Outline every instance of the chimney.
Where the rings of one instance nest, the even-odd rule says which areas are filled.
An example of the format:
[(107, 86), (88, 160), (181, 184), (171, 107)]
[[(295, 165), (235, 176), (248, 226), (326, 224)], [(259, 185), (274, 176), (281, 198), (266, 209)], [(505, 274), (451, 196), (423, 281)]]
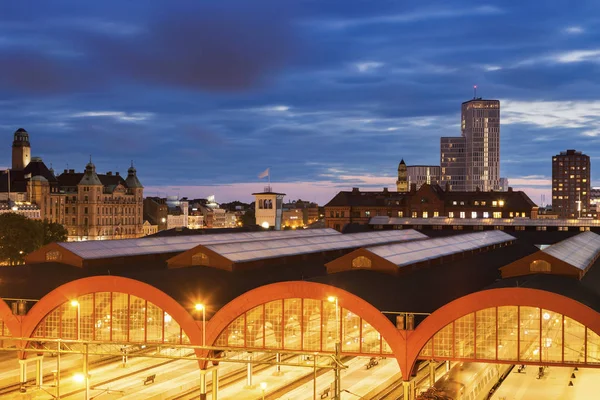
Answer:
[(112, 171), (109, 171), (105, 174), (108, 176), (112, 176)]
[(383, 193), (388, 193), (388, 188), (386, 187), (383, 188)]
[(513, 192), (513, 188), (512, 187), (508, 187), (508, 192), (512, 193)]
[(72, 174), (76, 173), (75, 172), (75, 170), (73, 169), (69, 169), (69, 173)]
[(66, 169), (65, 168), (63, 173), (66, 174), (68, 173), (68, 170)]
[(120, 174), (117, 170), (117, 172), (115, 172), (115, 176), (120, 176)]
[(358, 194), (360, 192), (358, 187), (353, 187), (352, 189), (352, 193), (354, 194)]
[(411, 193), (415, 193), (417, 190), (417, 184), (415, 183), (411, 183), (410, 187), (410, 191)]

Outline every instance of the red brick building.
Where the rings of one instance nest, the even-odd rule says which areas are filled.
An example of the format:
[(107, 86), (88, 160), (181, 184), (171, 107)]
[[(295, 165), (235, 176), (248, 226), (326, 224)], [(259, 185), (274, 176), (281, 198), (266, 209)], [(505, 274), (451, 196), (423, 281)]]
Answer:
[(456, 192), (442, 189), (439, 185), (432, 185), (424, 184), (418, 191), (413, 184), (410, 191), (405, 193), (393, 192), (386, 189), (376, 192), (365, 192), (355, 188), (351, 191), (340, 191), (325, 207), (325, 213), (326, 227), (341, 231), (347, 223), (367, 224), (371, 217), (382, 216), (412, 218), (432, 218), (436, 217), (461, 218), (537, 218), (537, 206), (523, 191), (513, 191), (511, 187), (507, 192), (483, 192), (479, 191), (469, 192)]

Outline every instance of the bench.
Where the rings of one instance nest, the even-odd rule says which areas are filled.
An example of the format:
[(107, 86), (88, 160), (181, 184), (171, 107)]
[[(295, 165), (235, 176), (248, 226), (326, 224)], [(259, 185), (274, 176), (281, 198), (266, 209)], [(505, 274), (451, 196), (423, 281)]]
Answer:
[(322, 399), (326, 399), (325, 398), (329, 397), (330, 389), (331, 388), (326, 388), (321, 394), (320, 398)]
[(156, 374), (154, 374), (146, 377), (143, 383), (145, 385), (152, 383), (154, 383), (156, 376)]

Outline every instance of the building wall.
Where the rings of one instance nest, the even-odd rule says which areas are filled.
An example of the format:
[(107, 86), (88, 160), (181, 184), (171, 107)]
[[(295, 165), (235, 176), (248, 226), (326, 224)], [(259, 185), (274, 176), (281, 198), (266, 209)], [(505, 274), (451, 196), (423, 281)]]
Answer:
[(260, 226), (268, 224), (269, 227), (273, 227), (277, 230), (281, 228), (282, 212), (282, 203), (283, 195), (272, 193), (257, 193), (255, 196), (255, 212), (256, 224)]
[(127, 189), (120, 185), (112, 191), (102, 186), (89, 186), (79, 185), (75, 187), (65, 191), (65, 221), (64, 225), (68, 232), (70, 240), (97, 240), (135, 238), (143, 236), (143, 188)]
[(483, 191), (500, 190), (500, 102), (495, 100), (474, 99), (462, 104), (461, 111), (461, 131), (465, 141), (466, 191), (473, 191), (477, 188)]
[(417, 191), (425, 183), (432, 185), (441, 183), (441, 167), (432, 165), (433, 166), (422, 165), (424, 166), (407, 166), (407, 176), (408, 186), (409, 188), (412, 184), (416, 184)]
[(453, 191), (466, 191), (466, 180), (465, 182), (466, 169), (465, 165), (466, 161), (466, 145), (465, 138), (461, 137), (442, 137), (440, 140), (440, 162), (441, 186), (444, 187), (447, 183)]
[(151, 197), (144, 199), (143, 204), (143, 208), (144, 214), (154, 222), (158, 226), (158, 230), (161, 231), (167, 229), (167, 222), (168, 208), (165, 203), (162, 199)]
[[(557, 214), (562, 218), (571, 218), (586, 217), (591, 214), (590, 209), (591, 188), (590, 179), (591, 166), (589, 156), (574, 150), (568, 150), (552, 157), (552, 206), (553, 212)], [(581, 201), (581, 210), (579, 211), (579, 201)]]

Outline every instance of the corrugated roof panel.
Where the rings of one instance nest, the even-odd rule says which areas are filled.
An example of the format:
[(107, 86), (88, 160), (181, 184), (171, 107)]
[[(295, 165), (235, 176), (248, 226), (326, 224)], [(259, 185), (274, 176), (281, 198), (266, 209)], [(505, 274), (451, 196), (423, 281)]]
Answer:
[(330, 235), (321, 237), (284, 239), (273, 241), (266, 241), (248, 242), (240, 244), (224, 244), (206, 245), (207, 248), (236, 263), (279, 257), (312, 253), (317, 252), (371, 246), (377, 244), (424, 239), (428, 236), (414, 230), (397, 230), (393, 231), (372, 232), (337, 235)]
[(585, 270), (597, 257), (600, 252), (600, 235), (588, 231), (564, 240), (548, 247), (542, 250), (544, 252), (581, 270)]
[(503, 243), (515, 240), (513, 236), (507, 234), (502, 231), (496, 230), (458, 235), (448, 237), (423, 240), (406, 243), (399, 243), (380, 246), (368, 247), (366, 250), (381, 257), (398, 266), (408, 265), (461, 252), (473, 250), (495, 244)]
[(186, 251), (200, 244), (207, 245), (221, 243), (234, 243), (258, 241), (329, 236), (342, 236), (336, 230), (328, 229), (308, 229), (284, 231), (244, 232), (236, 233), (214, 234), (151, 238), (93, 241), (71, 242), (58, 243), (64, 248), (85, 259), (94, 259), (141, 255)]

